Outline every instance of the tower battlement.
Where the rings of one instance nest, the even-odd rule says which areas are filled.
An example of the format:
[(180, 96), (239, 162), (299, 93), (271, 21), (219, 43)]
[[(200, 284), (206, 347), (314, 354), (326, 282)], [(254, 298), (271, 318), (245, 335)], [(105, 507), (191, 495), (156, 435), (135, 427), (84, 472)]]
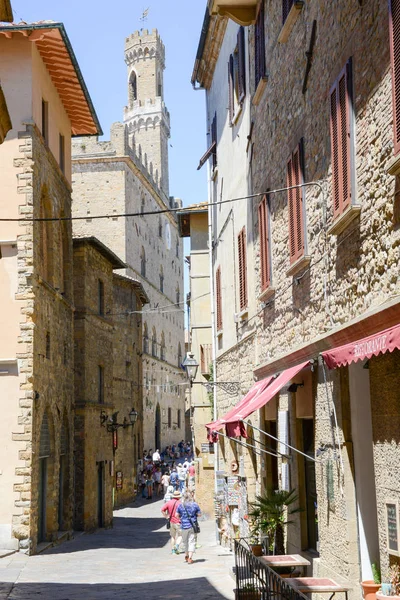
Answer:
[(165, 67), (165, 48), (157, 29), (154, 29), (150, 32), (146, 29), (140, 31), (136, 31), (125, 39), (125, 61), (128, 65), (142, 59), (151, 58), (156, 57)]

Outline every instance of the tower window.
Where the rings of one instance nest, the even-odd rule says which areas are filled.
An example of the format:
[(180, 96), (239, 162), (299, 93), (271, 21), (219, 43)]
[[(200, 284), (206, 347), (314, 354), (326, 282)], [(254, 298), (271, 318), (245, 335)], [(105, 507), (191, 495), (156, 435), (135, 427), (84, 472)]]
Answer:
[(157, 96), (160, 97), (162, 96), (162, 90), (161, 75), (162, 74), (158, 73), (157, 78)]
[(146, 277), (146, 257), (144, 248), (142, 246), (141, 253), (141, 275), (144, 277)]
[(132, 103), (136, 101), (137, 101), (137, 77), (135, 72), (133, 71), (130, 76), (129, 83), (129, 93), (130, 105), (134, 104)]

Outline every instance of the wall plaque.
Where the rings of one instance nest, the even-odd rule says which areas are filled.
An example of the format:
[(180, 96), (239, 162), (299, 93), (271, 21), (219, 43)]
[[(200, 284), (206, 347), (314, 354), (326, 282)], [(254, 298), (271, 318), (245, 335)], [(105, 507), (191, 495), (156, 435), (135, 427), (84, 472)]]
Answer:
[(214, 445), (211, 443), (201, 443), (201, 452), (204, 453), (214, 453)]
[(387, 537), (387, 549), (389, 553), (396, 556), (400, 556), (399, 522), (399, 515), (398, 500), (387, 500), (385, 503), (386, 512), (385, 510)]

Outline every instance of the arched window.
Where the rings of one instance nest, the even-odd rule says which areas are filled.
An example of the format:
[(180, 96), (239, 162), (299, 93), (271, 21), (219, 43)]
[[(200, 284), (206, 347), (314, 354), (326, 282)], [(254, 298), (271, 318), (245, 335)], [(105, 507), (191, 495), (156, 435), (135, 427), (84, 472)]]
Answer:
[(181, 345), (179, 342), (178, 347), (178, 366), (180, 367), (182, 363), (182, 352)]
[(136, 74), (133, 70), (132, 72), (129, 81), (129, 96), (130, 106), (132, 106), (133, 102), (137, 101), (137, 78)]
[(152, 335), (152, 355), (153, 357), (157, 357), (157, 339), (156, 330), (157, 329), (153, 328)]
[(169, 406), (168, 411), (168, 427), (171, 428), (172, 426), (172, 410)]
[(161, 216), (159, 219), (158, 230), (158, 234), (160, 238), (162, 238), (162, 234), (163, 230), (162, 225)]
[(161, 337), (161, 360), (166, 360), (166, 352), (165, 341), (165, 337), (164, 332), (162, 332)]
[(160, 291), (163, 292), (164, 292), (164, 276), (163, 267), (161, 264), (160, 269), (160, 275), (159, 273), (160, 281)]
[(141, 201), (141, 214), (143, 214), (145, 210), (145, 200), (144, 196), (142, 196)]
[(149, 350), (149, 345), (148, 328), (147, 323), (144, 324), (143, 339), (143, 351), (148, 354)]
[(180, 306), (179, 305), (180, 303), (180, 292), (179, 285), (177, 285), (176, 290), (176, 305)]
[(162, 96), (162, 83), (160, 71), (157, 75), (157, 96), (160, 97)]
[(140, 257), (141, 261), (141, 275), (144, 277), (146, 277), (146, 257), (144, 248), (142, 245)]
[(176, 257), (179, 258), (179, 239), (177, 236), (176, 241)]

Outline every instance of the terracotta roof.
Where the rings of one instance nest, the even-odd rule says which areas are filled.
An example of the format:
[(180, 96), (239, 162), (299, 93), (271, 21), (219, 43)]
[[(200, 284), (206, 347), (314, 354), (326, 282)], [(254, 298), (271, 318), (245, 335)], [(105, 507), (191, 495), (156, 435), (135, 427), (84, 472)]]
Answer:
[(141, 298), (143, 304), (147, 304), (151, 301), (150, 300), (141, 282), (134, 278), (116, 273), (115, 274), (114, 272), (113, 277), (124, 281), (131, 284), (139, 292), (140, 300)]
[(0, 0), (0, 21), (11, 22), (13, 19), (12, 7), (11, 6), (10, 0)]
[(114, 269), (125, 268), (126, 264), (113, 252), (104, 244), (100, 240), (94, 236), (89, 236), (85, 237), (73, 237), (73, 245), (74, 247), (87, 244), (92, 246), (104, 256), (111, 264)]
[(93, 135), (102, 135), (102, 130), (81, 72), (71, 45), (63, 24), (50, 21), (43, 21), (35, 23), (23, 23), (0, 24), (0, 33), (9, 38), (16, 34), (26, 36), (36, 46), (56, 88), (71, 122), (72, 136)]

